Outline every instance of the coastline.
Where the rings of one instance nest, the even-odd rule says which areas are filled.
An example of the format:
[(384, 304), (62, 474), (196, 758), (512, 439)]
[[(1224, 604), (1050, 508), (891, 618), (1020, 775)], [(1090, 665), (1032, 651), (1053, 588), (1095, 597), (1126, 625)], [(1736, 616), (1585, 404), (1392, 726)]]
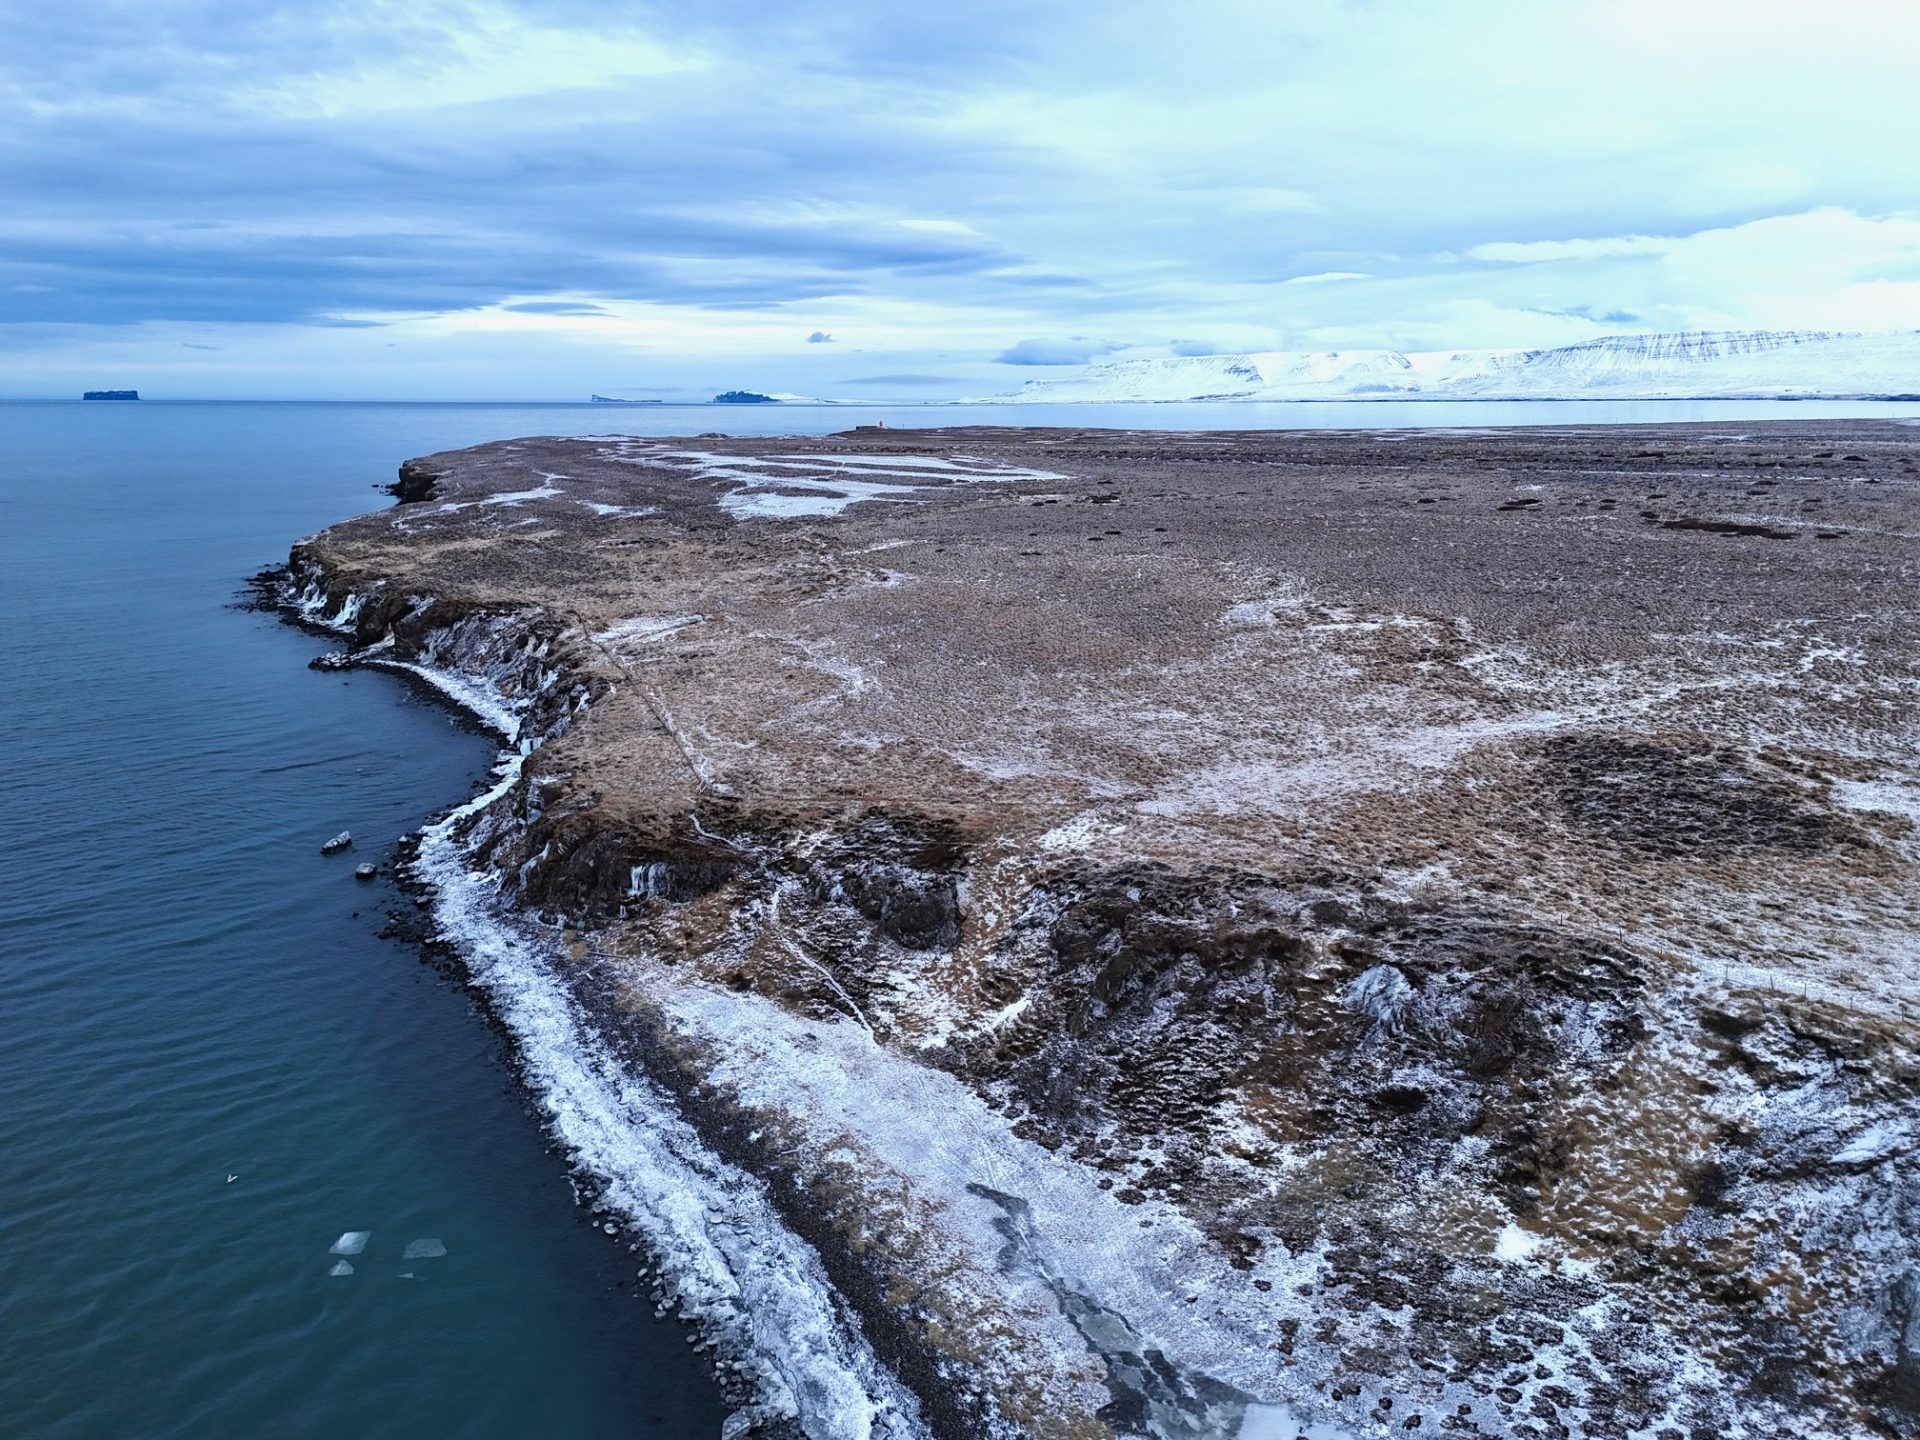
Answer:
[[(908, 1129), (947, 1122), (981, 1143), (962, 1166), (914, 1171), (916, 1184), (1014, 1164), (1030, 1141), (968, 1105), (972, 1097), (940, 1070), (920, 1071), (914, 1096), (888, 1087), (908, 1062), (880, 1053), (858, 1004), (835, 984), (847, 1018), (800, 1018), (758, 1001), (749, 1005), (655, 967), (616, 975), (596, 947), (593, 888), (528, 890), (546, 848), (505, 869), (542, 819), (538, 785), (515, 790), (530, 757), (627, 683), (585, 664), (579, 628), (542, 609), (515, 611), (408, 590), (404, 600), (367, 591), (364, 574), (333, 571), (297, 546), (283, 596), (289, 615), (361, 642), (351, 661), (406, 671), (488, 722), (513, 745), (496, 785), (427, 830), (411, 870), (432, 896), (437, 941), (452, 948), (515, 1038), (529, 1086), (547, 1100), (554, 1135), (605, 1202), (672, 1250), (662, 1278), (713, 1347), (723, 1376), (743, 1388), (738, 1434), (790, 1424), (813, 1436), (876, 1434), (964, 1436), (1020, 1432), (1007, 1413), (1006, 1363), (1082, 1346), (1096, 1367), (1065, 1365), (1024, 1399), (1030, 1404), (1074, 1389), (1080, 1410), (1126, 1421), (1123, 1434), (1377, 1434), (1292, 1413), (1267, 1385), (1265, 1406), (1237, 1382), (1246, 1342), (1276, 1313), (1220, 1314), (1202, 1325), (1153, 1299), (1187, 1285), (1129, 1270), (1140, 1249), (1117, 1251), (1113, 1268), (1059, 1223), (1077, 1205), (1105, 1207), (1098, 1192), (1057, 1205), (1049, 1216), (1075, 1277), (1022, 1246), (1026, 1209), (1066, 1160), (1048, 1158), (1022, 1174), (1028, 1201), (973, 1183), (930, 1187), (942, 1220), (921, 1233), (933, 1265), (997, 1255), (996, 1293), (1020, 1305), (1026, 1333), (970, 1372), (896, 1324), (888, 1271), (845, 1245), (845, 1229), (818, 1212), (820, 1175), (782, 1159), (783, 1134), (768, 1135), (756, 1117), (807, 1108), (828, 1113), (865, 1090), (887, 1096), (876, 1110), (840, 1115), (856, 1154), (904, 1154), (918, 1142), (885, 1129), (885, 1105), (896, 1105)], [(1214, 1273), (1178, 1246), (1158, 1248), (1214, 1303), (1246, 1278)], [(1563, 1364), (1539, 1364), (1522, 1393), (1552, 1392), (1587, 1361), (1572, 1327)], [(1304, 1254), (1305, 1272), (1271, 1258), (1251, 1274), (1270, 1291), (1313, 1278), (1326, 1257)], [(1131, 1214), (1176, 1240), (1185, 1220), (1160, 1198), (1133, 1197)], [(1523, 1262), (1539, 1240), (1512, 1226), (1498, 1238), (1501, 1264)], [(695, 814), (695, 857), (754, 840), (710, 836)], [(1467, 1397), (1456, 1415), (1500, 1433), (1500, 1415)], [(770, 1351), (767, 1325), (806, 1337), (806, 1353)], [(652, 896), (656, 882), (637, 868), (616, 890)], [(1100, 1295), (1125, 1297), (1125, 1310), (1109, 1309), (1077, 1282), (1091, 1275)], [(660, 895), (685, 881), (664, 859)], [(653, 1133), (663, 1148), (636, 1155), (631, 1142)], [(431, 478), (411, 484), (414, 503), (432, 498)], [(1665, 1357), (1680, 1371), (1700, 1363), (1683, 1350)], [(691, 1217), (674, 1203), (689, 1193), (700, 1197)], [(495, 902), (517, 888), (520, 910)], [(732, 1249), (718, 1237), (751, 1236)]]
[[(550, 672), (516, 703), (498, 688), (499, 646), (485, 647), (480, 665), (464, 665), (458, 644), (446, 666), (394, 658), (388, 644), (350, 654), (350, 662), (408, 676), (504, 741), (491, 784), (409, 838), (397, 876), (405, 890), (426, 900), (430, 926), (413, 941), (463, 977), (510, 1042), (516, 1073), (573, 1174), (580, 1205), (594, 1215), (616, 1216), (648, 1258), (637, 1273), (652, 1285), (656, 1313), (672, 1312), (693, 1332), (733, 1410), (724, 1437), (800, 1435), (812, 1440), (910, 1440), (953, 1432), (922, 1423), (919, 1400), (877, 1358), (810, 1245), (790, 1228), (764, 1181), (728, 1161), (685, 1116), (686, 1095), (674, 1096), (650, 1079), (643, 1059), (608, 1034), (605, 1008), (558, 976), (552, 937), (503, 912), (491, 898), (502, 877), (474, 867), (461, 830), (511, 793), (532, 750), (564, 729), (573, 710), (547, 707), (544, 727), (523, 734), (540, 711), (526, 702), (554, 689), (560, 672)], [(330, 594), (325, 575), (295, 563), (254, 576), (251, 584), (283, 619), (319, 634), (352, 637), (362, 597)], [(895, 1353), (892, 1366), (932, 1376), (921, 1357)], [(501, 617), (489, 640), (514, 633), (512, 617)], [(445, 642), (454, 628), (427, 626), (421, 634)], [(517, 644), (523, 656), (538, 648), (529, 630)]]
[[(492, 783), (413, 836), (397, 878), (426, 901), (431, 924), (414, 943), (473, 988), (511, 1045), (516, 1069), (591, 1215), (616, 1215), (645, 1251), (657, 1310), (674, 1312), (694, 1333), (734, 1411), (725, 1435), (840, 1440), (1017, 1440), (1035, 1431), (1003, 1413), (1007, 1374), (958, 1362), (951, 1348), (931, 1350), (896, 1314), (898, 1279), (857, 1253), (818, 1211), (817, 1176), (744, 1120), (756, 1112), (701, 1084), (684, 1048), (688, 1019), (635, 1005), (633, 995), (594, 984), (596, 965), (566, 964), (571, 921), (532, 923), (497, 902), (509, 876), (478, 859), (502, 821), (489, 813), (512, 795), (527, 760), (586, 708), (564, 669), (542, 665), (552, 641), (537, 614), (489, 613), (479, 620), (460, 605), (451, 624), (420, 624), (441, 602), (433, 596), (408, 597), (409, 653), (436, 656), (434, 664), (397, 657), (393, 634), (331, 658), (329, 668), (368, 666), (404, 676), (504, 740)], [(1130, 1435), (1353, 1440), (1354, 1432), (1179, 1364), (1136, 1331), (1130, 1318), (1079, 1292), (1032, 1248), (1027, 1203), (960, 1179), (976, 1203), (974, 1245), (1060, 1308), (1058, 1350), (1089, 1346), (1102, 1368), (1076, 1382), (1096, 1391), (1085, 1407), (1112, 1413)], [(364, 636), (365, 595), (337, 583), (296, 548), (293, 562), (254, 581), (286, 621), (331, 638)], [(1008, 1164), (1007, 1146), (1030, 1152), (1021, 1169), (1044, 1190), (1056, 1162), (956, 1088), (943, 1099), (995, 1134), (978, 1158), (990, 1174)], [(1097, 1245), (1079, 1254), (1135, 1301), (1131, 1312), (1181, 1320), (1130, 1280), (1130, 1261)], [(1154, 1223), (1187, 1233), (1174, 1254), (1196, 1262), (1207, 1245), (1174, 1210), (1147, 1203)], [(1075, 1208), (1111, 1203), (1091, 1182), (1073, 1186), (1050, 1213), (1072, 1229)], [(1261, 1346), (1247, 1319), (1233, 1326), (1239, 1340), (1202, 1347), (1225, 1369), (1237, 1344)], [(1167, 1265), (1157, 1289), (1182, 1297), (1201, 1271)], [(817, 1022), (790, 1030), (783, 1042), (812, 1049), (826, 1029)], [(871, 1051), (849, 1022), (830, 1027), (841, 1044)], [(934, 1128), (951, 1119), (936, 1107), (923, 1121)], [(929, 1071), (907, 1083), (946, 1078)], [(751, 1027), (772, 1017), (741, 1016)]]

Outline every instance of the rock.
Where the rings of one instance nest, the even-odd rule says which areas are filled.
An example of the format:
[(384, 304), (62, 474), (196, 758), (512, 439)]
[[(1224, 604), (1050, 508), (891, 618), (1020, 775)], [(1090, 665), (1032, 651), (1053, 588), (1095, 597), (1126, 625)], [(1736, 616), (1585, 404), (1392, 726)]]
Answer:
[(352, 837), (350, 831), (343, 831), (323, 844), (321, 848), (321, 854), (333, 854), (349, 848), (352, 844)]
[(961, 909), (957, 880), (953, 875), (923, 872), (905, 865), (869, 861), (849, 869), (841, 882), (845, 893), (857, 909), (893, 940), (908, 949), (922, 950), (952, 948), (960, 937)]
[(377, 866), (370, 862), (364, 862), (356, 867), (355, 874), (356, 878), (363, 881), (370, 880), (377, 874)]
[(1883, 1312), (1892, 1332), (1894, 1354), (1890, 1380), (1891, 1397), (1896, 1405), (1911, 1414), (1920, 1414), (1920, 1270), (1909, 1268), (1902, 1273), (1890, 1288)]
[(345, 650), (320, 655), (309, 661), (308, 668), (321, 671), (341, 671), (352, 667), (352, 658)]
[(386, 488), (403, 504), (424, 502), (434, 497), (439, 483), (446, 472), (432, 469), (421, 460), (411, 460), (400, 466), (397, 480)]

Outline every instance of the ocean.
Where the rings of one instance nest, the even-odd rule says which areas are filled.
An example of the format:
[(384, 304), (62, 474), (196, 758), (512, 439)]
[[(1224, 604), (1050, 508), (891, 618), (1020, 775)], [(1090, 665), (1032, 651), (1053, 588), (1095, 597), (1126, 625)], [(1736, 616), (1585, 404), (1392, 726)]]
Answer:
[[(405, 457), (518, 434), (824, 432), (858, 423), (1135, 425), (1157, 428), (1551, 423), (1920, 414), (1920, 405), (1729, 403), (832, 408), (0, 402), (0, 746), (0, 838), (9, 872), (0, 903), (0, 1430), (39, 1437), (714, 1437), (725, 1410), (677, 1323), (654, 1318), (626, 1246), (595, 1229), (516, 1084), (503, 1041), (463, 986), (381, 932), (404, 896), (351, 870), (470, 793), (487, 772), (496, 745), (429, 695), (389, 674), (304, 669), (330, 643), (238, 604), (247, 574), (283, 559), (294, 538), (389, 500), (375, 491)], [(349, 828), (353, 850), (322, 857), (321, 841)]]

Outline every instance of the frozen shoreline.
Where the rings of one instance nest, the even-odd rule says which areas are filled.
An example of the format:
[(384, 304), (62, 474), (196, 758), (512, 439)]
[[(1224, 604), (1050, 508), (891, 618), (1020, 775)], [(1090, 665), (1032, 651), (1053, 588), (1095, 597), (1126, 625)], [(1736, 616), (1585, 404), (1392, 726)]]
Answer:
[[(556, 969), (553, 937), (499, 911), (495, 898), (504, 877), (472, 866), (460, 830), (513, 790), (527, 757), (547, 735), (522, 738), (524, 712), (482, 676), (363, 652), (353, 662), (407, 674), (506, 739), (491, 785), (422, 829), (405, 874), (427, 895), (435, 928), (428, 941), (452, 952), (513, 1041), (518, 1074), (539, 1105), (549, 1132), (576, 1171), (600, 1188), (590, 1207), (634, 1226), (651, 1256), (656, 1303), (691, 1327), (735, 1409), (725, 1435), (776, 1434), (789, 1425), (810, 1440), (917, 1440), (926, 1434), (917, 1401), (874, 1355), (807, 1244), (782, 1224), (761, 1182), (716, 1155), (683, 1117), (671, 1096), (616, 1056)], [(317, 576), (297, 590), (291, 578), (276, 598), (286, 617), (332, 634), (350, 634), (359, 599), (331, 602)]]
[[(525, 734), (528, 705), (505, 696), (485, 673), (394, 659), (386, 642), (353, 653), (351, 662), (408, 675), (505, 738), (491, 785), (424, 828), (404, 873), (430, 899), (431, 945), (447, 948), (513, 1040), (517, 1069), (572, 1167), (592, 1185), (591, 1208), (634, 1226), (652, 1258), (656, 1301), (692, 1326), (736, 1408), (728, 1435), (796, 1430), (810, 1440), (917, 1440), (930, 1434), (921, 1407), (938, 1396), (915, 1395), (877, 1354), (812, 1246), (785, 1222), (764, 1180), (717, 1154), (671, 1095), (596, 1020), (598, 1006), (565, 977), (561, 933), (506, 912), (499, 898), (508, 876), (474, 863), (470, 839), (517, 783), (527, 759), (554, 732)], [(866, 1095), (853, 1129), (875, 1164), (911, 1163), (901, 1177), (946, 1218), (927, 1243), (954, 1265), (996, 1260), (1010, 1301), (1066, 1352), (1091, 1351), (1107, 1371), (1101, 1390), (1138, 1415), (1136, 1434), (1259, 1439), (1349, 1440), (1353, 1433), (1174, 1362), (1160, 1349), (1169, 1331), (1219, 1373), (1237, 1370), (1236, 1353), (1262, 1351), (1256, 1315), (1219, 1310), (1219, 1323), (1193, 1329), (1186, 1293), (1224, 1288), (1231, 1273), (1178, 1209), (1159, 1203), (1123, 1207), (1082, 1172), (1008, 1131), (1007, 1122), (950, 1077), (879, 1049), (857, 1024), (823, 1025), (663, 975), (659, 1009), (670, 1030), (711, 1047), (715, 1077), (748, 1112), (792, 1114)], [(312, 576), (303, 589), (284, 588), (282, 613), (329, 634), (351, 634), (360, 599), (329, 600), (325, 584)], [(1151, 1245), (1136, 1244), (1140, 1225), (1162, 1227)], [(1271, 1267), (1266, 1286), (1296, 1278)], [(1317, 1271), (1322, 1257), (1305, 1254), (1298, 1262)], [(1021, 1432), (1003, 1421), (990, 1427), (1011, 1437)]]

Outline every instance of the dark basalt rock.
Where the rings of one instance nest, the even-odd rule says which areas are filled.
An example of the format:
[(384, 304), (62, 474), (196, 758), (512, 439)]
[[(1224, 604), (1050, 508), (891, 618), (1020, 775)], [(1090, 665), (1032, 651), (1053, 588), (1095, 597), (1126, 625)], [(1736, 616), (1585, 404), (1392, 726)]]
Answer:
[(1920, 1270), (1909, 1268), (1903, 1272), (1890, 1288), (1882, 1310), (1891, 1336), (1892, 1362), (1886, 1377), (1886, 1397), (1889, 1403), (1914, 1416), (1920, 1416)]
[(530, 857), (520, 870), (520, 903), (535, 909), (585, 917), (608, 917), (632, 902), (647, 900), (688, 901), (709, 893), (732, 880), (743, 866), (741, 855), (698, 833), (682, 818), (669, 833), (641, 833), (622, 826), (604, 827), (596, 816), (577, 814), (536, 821), (522, 844)]
[(961, 920), (958, 881), (953, 875), (930, 873), (897, 863), (869, 862), (848, 868), (840, 882), (845, 898), (892, 940), (912, 950), (951, 949), (960, 939)]
[(1659, 521), (1661, 528), (1672, 530), (1696, 531), (1725, 535), (1753, 537), (1774, 540), (1794, 540), (1799, 532), (1781, 530), (1775, 527), (1753, 523), (1709, 520), (1691, 517), (1681, 517)]
[(960, 880), (967, 849), (959, 830), (952, 823), (918, 815), (870, 814), (833, 838), (817, 857), (809, 870), (809, 885), (817, 899), (848, 903), (894, 943), (915, 950), (950, 949), (960, 941), (963, 907)]
[(1185, 1163), (1168, 1154), (1175, 1168), (1203, 1157), (1214, 1111), (1235, 1096), (1271, 1096), (1299, 1140), (1364, 1135), (1354, 1154), (1382, 1178), (1400, 1166), (1438, 1164), (1462, 1136), (1480, 1133), (1488, 1142), (1491, 1177), (1524, 1205), (1526, 1190), (1568, 1163), (1570, 1149), (1547, 1116), (1552, 1080), (1570, 1069), (1605, 1072), (1645, 1031), (1637, 1006), (1641, 985), (1626, 956), (1585, 937), (1551, 933), (1482, 915), (1379, 900), (1348, 886), (1236, 874), (1184, 875), (1145, 865), (1135, 870), (1061, 880), (1039, 954), (1029, 938), (1010, 940), (1003, 956), (1010, 994), (1032, 997), (1015, 1025), (953, 1042), (943, 1060), (976, 1080), (1005, 1083), (1036, 1138), (1072, 1144), (1114, 1125), (1122, 1136), (1188, 1135), (1195, 1149)]
[(444, 478), (444, 472), (430, 469), (418, 458), (406, 462), (399, 467), (398, 478), (385, 489), (402, 503), (419, 503), (435, 498), (439, 481)]

